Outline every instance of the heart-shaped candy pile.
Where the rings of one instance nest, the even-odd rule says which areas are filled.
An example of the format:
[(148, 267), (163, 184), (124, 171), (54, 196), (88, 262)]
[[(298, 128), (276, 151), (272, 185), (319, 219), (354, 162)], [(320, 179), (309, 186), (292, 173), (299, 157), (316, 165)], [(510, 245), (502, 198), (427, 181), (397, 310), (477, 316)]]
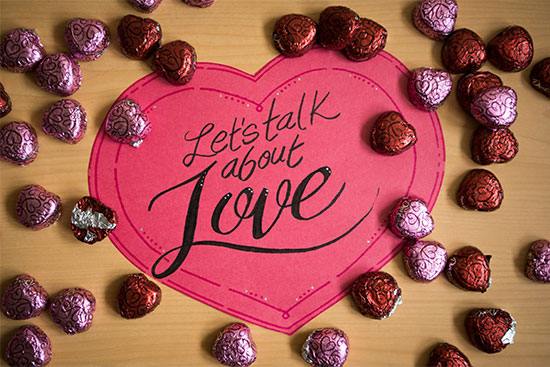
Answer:
[(496, 353), (502, 351), (509, 344), (513, 344), (514, 340), (516, 325), (515, 319), (507, 312), (501, 309), (490, 308), (474, 309), (467, 315), (465, 323), (467, 333), (473, 345), (479, 349), (487, 353)]
[(400, 237), (412, 239), (419, 239), (427, 236), (434, 230), (434, 221), (430, 213), (426, 204), (422, 199), (411, 196), (407, 196), (399, 200), (395, 205), (390, 214), (390, 227), (393, 233)]
[(35, 130), (31, 125), (26, 122), (18, 121), (13, 121), (4, 126), (0, 130), (0, 159), (16, 164), (20, 166), (25, 166), (33, 162), (36, 158), (38, 154), (39, 146)]
[(2, 312), (9, 318), (17, 320), (23, 320), (39, 316), (45, 308), (47, 303), (48, 294), (35, 278), (27, 274), (21, 274), (9, 285), (4, 294), (2, 300)]
[(458, 83), (457, 90), (457, 95), (459, 102), (465, 111), (470, 114), (471, 112), (471, 105), (473, 98), (479, 94), (482, 91), (488, 88), (503, 85), (502, 80), (497, 75), (487, 71), (483, 72), (475, 72), (463, 75)]
[(96, 300), (91, 292), (82, 288), (69, 288), (62, 291), (51, 301), (50, 308), (50, 313), (54, 321), (63, 331), (69, 335), (85, 332), (91, 327), (95, 308)]
[(139, 146), (151, 131), (151, 124), (147, 115), (142, 109), (140, 105), (131, 99), (123, 99), (114, 104), (106, 117), (105, 128), (106, 133), (114, 140), (118, 142), (128, 144), (136, 148), (140, 147)]
[(443, 40), (447, 38), (454, 28), (457, 15), (458, 7), (455, 0), (422, 0), (417, 5), (413, 11), (413, 21), (417, 29), (430, 38), (436, 40)]
[(432, 111), (441, 106), (450, 93), (452, 86), (452, 81), (449, 73), (443, 70), (428, 68), (420, 68), (415, 70), (409, 75), (408, 87), (408, 91), (411, 102), (418, 108), (424, 111)]
[(147, 277), (142, 273), (127, 275), (121, 286), (117, 299), (118, 306), (121, 316), (128, 319), (140, 318), (151, 312), (160, 304), (162, 293), (160, 288), (153, 282), (147, 279)]
[(485, 45), (481, 37), (474, 32), (466, 28), (462, 28), (455, 31), (447, 38), (442, 49), (442, 60), (443, 64), (448, 71), (452, 73), (468, 73), (477, 70), (486, 62), (487, 54)]
[(302, 347), (302, 357), (310, 364), (315, 367), (324, 366), (339, 367), (343, 366), (347, 358), (349, 346), (349, 341), (347, 336), (342, 330), (333, 328), (326, 328), (313, 331), (308, 337)]
[(459, 187), (457, 194), (457, 200), (460, 206), (466, 209), (481, 211), (492, 211), (496, 210), (501, 206), (503, 198), (503, 190), (499, 181), (495, 175), (488, 170), (480, 169), (473, 169), (464, 178)]
[(52, 352), (50, 340), (43, 330), (36, 326), (24, 326), (15, 333), (8, 343), (6, 349), (6, 360), (9, 366), (23, 366), (42, 367), (47, 365), (50, 361), (52, 357)]
[(421, 282), (429, 282), (433, 280), (444, 270), (447, 260), (447, 253), (445, 248), (439, 242), (433, 241), (426, 241), (410, 240), (403, 246), (402, 254), (405, 268), (412, 279)]
[(33, 29), (17, 28), (10, 31), (2, 40), (0, 44), (0, 65), (8, 70), (15, 72), (25, 72), (33, 70), (46, 55), (44, 48), (38, 35)]
[(251, 337), (251, 335), (249, 327), (242, 323), (232, 323), (223, 329), (219, 334), (212, 348), (212, 355), (222, 364), (233, 367), (248, 367), (256, 360), (257, 354), (257, 349), (255, 344)]
[(389, 274), (385, 272), (380, 271), (376, 272), (366, 272), (356, 279), (351, 288), (351, 293), (355, 303), (362, 314), (369, 317), (380, 320), (388, 317), (392, 315), (398, 305), (402, 303), (401, 295), (401, 291), (395, 279)]
[(48, 191), (39, 185), (29, 185), (22, 189), (19, 194), (16, 208), (18, 221), (25, 226), (34, 230), (40, 230), (53, 224), (60, 218), (61, 214), (62, 201), (59, 196)]
[(462, 353), (456, 346), (446, 343), (441, 343), (432, 351), (430, 355), (429, 360), (427, 367), (472, 367), (472, 366), (467, 356)]
[(162, 35), (162, 31), (159, 23), (152, 19), (148, 18), (143, 18), (132, 15), (126, 15), (121, 20), (118, 27), (118, 41), (123, 53), (133, 59), (137, 59), (141, 60), (145, 59), (155, 52), (160, 47)]
[(485, 255), (477, 248), (470, 245), (459, 250), (448, 259), (447, 263), (446, 274), (449, 281), (456, 286), (464, 290), (484, 292), (491, 286), (491, 271), (489, 265), (490, 256)]
[(41, 61), (36, 70), (36, 82), (38, 86), (51, 93), (63, 96), (69, 96), (73, 94), (80, 88), (82, 79), (80, 66), (74, 57), (67, 53), (61, 52), (57, 52), (47, 56)]

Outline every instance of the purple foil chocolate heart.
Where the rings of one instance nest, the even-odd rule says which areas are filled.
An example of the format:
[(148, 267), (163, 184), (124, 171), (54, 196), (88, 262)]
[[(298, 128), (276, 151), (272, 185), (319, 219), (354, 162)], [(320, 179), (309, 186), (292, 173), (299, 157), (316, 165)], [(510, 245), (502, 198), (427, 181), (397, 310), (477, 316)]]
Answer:
[(68, 96), (74, 94), (80, 87), (82, 79), (80, 65), (72, 56), (67, 53), (62, 52), (58, 52), (49, 55), (44, 58), (39, 65), (36, 71), (36, 84), (51, 93), (63, 96)]
[(419, 239), (427, 236), (434, 230), (434, 221), (428, 210), (426, 203), (422, 199), (410, 196), (401, 199), (397, 202), (390, 214), (390, 227), (393, 233), (401, 237), (412, 239)]
[(151, 123), (147, 116), (143, 111), (140, 105), (129, 99), (125, 99), (116, 102), (107, 115), (105, 125), (105, 131), (112, 139), (118, 142), (128, 144), (136, 148), (142, 143), (151, 130)]
[(95, 60), (102, 55), (110, 44), (110, 33), (106, 24), (101, 21), (95, 19), (73, 18), (68, 23), (65, 28), (65, 39), (71, 53), (74, 57), (83, 61), (90, 61)]
[(526, 269), (526, 276), (531, 279), (539, 282), (550, 283), (550, 241), (544, 240), (537, 240), (531, 247), (528, 254), (528, 259)]
[(46, 307), (47, 304), (48, 294), (35, 278), (27, 274), (21, 274), (9, 285), (4, 294), (2, 300), (2, 312), (9, 318), (17, 320), (23, 320), (39, 316)]
[(412, 279), (421, 282), (429, 282), (433, 280), (444, 270), (447, 259), (447, 253), (445, 248), (439, 243), (435, 241), (423, 241), (411, 240), (406, 243), (403, 248), (402, 253), (405, 268)]
[(436, 40), (443, 40), (447, 38), (450, 33), (454, 30), (455, 20), (456, 22), (458, 8), (455, 0), (423, 0), (418, 3), (413, 12), (413, 21), (417, 29), (430, 38)]
[(45, 134), (69, 144), (75, 144), (81, 140), (84, 136), (87, 128), (87, 114), (85, 110), (78, 101), (71, 99), (64, 99), (56, 102), (48, 108), (42, 120), (42, 129)]
[(212, 354), (221, 364), (233, 367), (247, 367), (255, 362), (257, 355), (257, 349), (255, 344), (251, 337), (249, 327), (242, 323), (234, 323), (229, 325), (220, 332), (212, 348)]
[(304, 343), (302, 347), (302, 356), (310, 365), (317, 367), (324, 366), (339, 367), (343, 366), (347, 358), (349, 347), (349, 341), (347, 335), (341, 330), (333, 328), (326, 328), (313, 331)]
[(472, 116), (482, 124), (489, 128), (496, 129), (509, 127), (516, 120), (517, 114), (517, 96), (515, 92), (512, 88), (504, 86), (498, 86), (486, 89), (480, 92), (472, 101), (471, 110)]
[(50, 313), (54, 321), (63, 331), (69, 335), (85, 332), (91, 327), (95, 308), (96, 300), (91, 292), (82, 288), (69, 288), (60, 292), (52, 301), (50, 307)]
[(135, 8), (140, 11), (147, 13), (151, 13), (159, 6), (162, 1), (163, 0), (128, 0), (129, 3)]
[(52, 357), (51, 343), (50, 340), (43, 330), (36, 326), (24, 326), (17, 331), (7, 344), (6, 351), (6, 360), (9, 366), (23, 366), (42, 367), (47, 365), (50, 361)]
[(450, 94), (452, 86), (452, 81), (449, 73), (443, 70), (427, 68), (420, 68), (413, 71), (410, 75), (408, 83), (408, 91), (411, 102), (418, 108), (424, 111), (432, 111), (438, 108)]
[(31, 125), (25, 122), (14, 121), (9, 123), (0, 129), (0, 159), (16, 164), (20, 166), (25, 166), (33, 162), (37, 158), (39, 147), (35, 130)]
[(49, 192), (40, 185), (29, 185), (22, 189), (19, 195), (16, 208), (18, 221), (25, 226), (34, 230), (40, 230), (53, 224), (60, 218), (61, 214), (62, 201), (59, 196), (53, 193)]
[(25, 72), (33, 70), (46, 55), (42, 44), (40, 38), (34, 30), (23, 28), (17, 28), (10, 31), (2, 40), (0, 44), (0, 65), (8, 70), (15, 72)]

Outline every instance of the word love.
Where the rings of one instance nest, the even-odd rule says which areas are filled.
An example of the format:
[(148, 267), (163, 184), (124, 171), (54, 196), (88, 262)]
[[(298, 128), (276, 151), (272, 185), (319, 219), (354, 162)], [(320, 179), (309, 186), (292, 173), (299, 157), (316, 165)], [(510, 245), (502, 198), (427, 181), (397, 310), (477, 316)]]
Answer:
[[(314, 171), (304, 178), (291, 196), (291, 181), (287, 179), (282, 180), (277, 190), (276, 197), (276, 202), (279, 207), (278, 213), (270, 225), (264, 230), (263, 218), (269, 190), (264, 187), (252, 207), (253, 191), (250, 187), (245, 188), (236, 196), (233, 208), (233, 214), (239, 219), (234, 227), (229, 229), (223, 230), (220, 225), (220, 219), (233, 195), (232, 193), (225, 194), (218, 202), (211, 216), (211, 227), (214, 232), (224, 235), (228, 235), (235, 231), (244, 220), (252, 219), (252, 234), (254, 239), (260, 239), (268, 234), (282, 215), (285, 209), (290, 209), (292, 215), (296, 220), (307, 221), (315, 218), (321, 215), (334, 205), (344, 191), (346, 183), (343, 183), (337, 193), (333, 195), (329, 203), (316, 213), (306, 216), (302, 214), (302, 204), (311, 199), (321, 190), (330, 177), (332, 173), (329, 167), (324, 166)], [(157, 278), (164, 278), (174, 273), (184, 262), (192, 247), (202, 245), (223, 247), (241, 251), (276, 254), (303, 253), (317, 250), (335, 243), (349, 234), (365, 219), (369, 216), (374, 207), (379, 190), (373, 203), (366, 213), (352, 226), (337, 237), (321, 244), (303, 248), (267, 248), (243, 245), (226, 242), (205, 240), (201, 241), (195, 241), (195, 233), (199, 217), (201, 198), (207, 175), (217, 162), (213, 162), (210, 166), (194, 176), (181, 183), (159, 193), (149, 203), (148, 211), (151, 211), (156, 201), (165, 195), (188, 184), (195, 183), (188, 205), (181, 246), (176, 247), (166, 252), (157, 259), (151, 269), (152, 275)], [(158, 264), (170, 254), (177, 251), (177, 255), (165, 271), (157, 271)], [(315, 186), (309, 185), (317, 175), (322, 175), (322, 182)]]
[[(327, 101), (330, 91), (321, 98), (317, 90), (312, 98), (308, 98), (306, 91), (302, 95), (297, 110), (284, 113), (276, 113), (276, 106), (277, 99), (273, 98), (267, 118), (259, 123), (248, 121), (245, 117), (239, 118), (235, 116), (231, 129), (216, 129), (216, 125), (211, 122), (204, 124), (198, 134), (193, 135), (188, 130), (184, 137), (185, 141), (193, 144), (193, 151), (184, 156), (183, 163), (186, 167), (190, 167), (195, 161), (197, 157), (204, 158), (212, 158), (224, 152), (237, 152), (242, 148), (247, 151), (242, 159), (235, 157), (225, 164), (221, 171), (222, 178), (234, 177), (246, 181), (251, 178), (257, 168), (262, 170), (272, 165), (286, 162), (287, 168), (295, 168), (302, 162), (303, 156), (295, 152), (305, 144), (300, 134), (314, 125), (316, 120), (336, 120), (342, 113), (326, 112), (327, 106), (322, 107)], [(293, 131), (295, 135), (293, 142), (289, 144), (280, 144), (267, 149), (257, 149), (256, 144), (265, 146), (265, 143), (275, 142), (283, 133)]]

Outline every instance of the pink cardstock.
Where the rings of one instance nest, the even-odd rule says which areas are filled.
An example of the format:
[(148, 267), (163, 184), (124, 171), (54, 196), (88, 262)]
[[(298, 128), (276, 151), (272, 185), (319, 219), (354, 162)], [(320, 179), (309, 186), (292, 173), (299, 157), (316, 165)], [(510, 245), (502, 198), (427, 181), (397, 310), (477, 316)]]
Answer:
[[(155, 74), (148, 75), (125, 90), (119, 99), (130, 98), (139, 103), (152, 121), (152, 131), (138, 148), (114, 142), (101, 129), (94, 143), (89, 166), (89, 193), (117, 211), (120, 223), (109, 238), (122, 254), (140, 270), (184, 294), (240, 319), (291, 335), (317, 315), (346, 296), (353, 281), (363, 272), (379, 270), (400, 251), (402, 241), (388, 230), (388, 215), (393, 203), (408, 194), (423, 198), (431, 209), (435, 204), (443, 178), (445, 155), (443, 134), (437, 114), (422, 112), (410, 103), (406, 90), (408, 69), (390, 53), (383, 52), (368, 62), (351, 62), (338, 52), (315, 48), (303, 57), (295, 58), (276, 57), (254, 75), (223, 65), (203, 62), (198, 64), (194, 79), (186, 86), (173, 86)], [(399, 156), (382, 156), (371, 148), (370, 136), (373, 124), (379, 115), (390, 110), (398, 111), (417, 129), (418, 143)]]

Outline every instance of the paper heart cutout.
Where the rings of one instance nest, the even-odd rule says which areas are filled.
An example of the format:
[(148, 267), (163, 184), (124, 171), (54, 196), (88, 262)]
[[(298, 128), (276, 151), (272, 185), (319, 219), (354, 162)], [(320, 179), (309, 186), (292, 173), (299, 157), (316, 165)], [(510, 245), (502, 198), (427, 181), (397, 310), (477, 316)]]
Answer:
[(144, 274), (139, 273), (129, 275), (124, 279), (117, 297), (118, 306), (121, 316), (129, 319), (140, 318), (151, 312), (160, 304), (162, 295), (161, 290), (155, 283), (147, 279)]
[[(346, 295), (353, 280), (368, 270), (378, 270), (399, 252), (401, 243), (387, 228), (389, 209), (397, 198), (409, 193), (423, 196), (431, 209), (437, 197), (444, 171), (444, 143), (437, 115), (420, 111), (411, 105), (405, 92), (409, 70), (384, 50), (376, 57), (364, 63), (350, 62), (342, 53), (316, 47), (300, 58), (277, 57), (253, 75), (220, 64), (198, 63), (192, 82), (177, 88), (154, 73), (141, 79), (123, 93), (119, 99), (131, 98), (140, 104), (151, 120), (153, 129), (139, 149), (114, 142), (101, 129), (95, 141), (89, 167), (89, 192), (119, 213), (119, 225), (109, 237), (118, 249), (144, 273), (154, 276), (162, 283), (213, 307), (252, 323), (290, 334)], [(389, 110), (400, 111), (417, 130), (419, 142), (403, 154), (391, 157), (378, 154), (370, 146), (370, 134), (377, 116)], [(181, 247), (185, 232), (189, 246)]]

